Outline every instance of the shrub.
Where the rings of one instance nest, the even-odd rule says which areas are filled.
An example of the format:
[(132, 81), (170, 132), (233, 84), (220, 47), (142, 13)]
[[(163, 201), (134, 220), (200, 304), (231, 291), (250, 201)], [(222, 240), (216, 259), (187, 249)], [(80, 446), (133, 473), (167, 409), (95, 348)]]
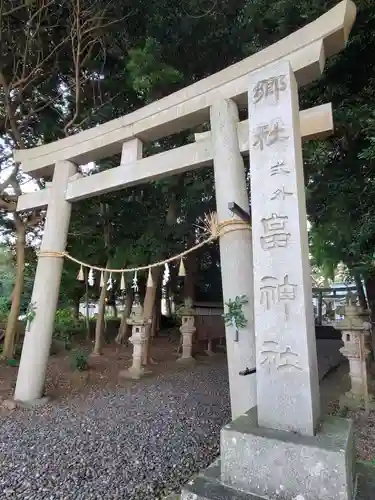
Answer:
[(17, 344), (15, 347), (14, 355), (16, 359), (20, 359), (22, 353), (22, 349), (23, 345), (21, 342), (21, 344)]
[(86, 354), (82, 352), (77, 352), (73, 354), (72, 359), (72, 367), (74, 370), (81, 371), (86, 371), (89, 369), (88, 358)]
[(7, 361), (7, 365), (13, 367), (18, 367), (19, 365), (19, 361), (15, 359), (8, 359)]
[(8, 313), (10, 311), (11, 301), (6, 297), (1, 295), (0, 298), (0, 311), (4, 313)]
[(10, 303), (9, 299), (3, 296), (0, 296), (0, 324), (4, 326), (5, 328), (10, 310)]
[(59, 340), (62, 340), (65, 344), (65, 349), (70, 349), (71, 345), (71, 338), (76, 335), (83, 334), (85, 331), (85, 326), (84, 322), (80, 319), (75, 318), (72, 312), (68, 309), (61, 309), (56, 311), (54, 329), (54, 337)]

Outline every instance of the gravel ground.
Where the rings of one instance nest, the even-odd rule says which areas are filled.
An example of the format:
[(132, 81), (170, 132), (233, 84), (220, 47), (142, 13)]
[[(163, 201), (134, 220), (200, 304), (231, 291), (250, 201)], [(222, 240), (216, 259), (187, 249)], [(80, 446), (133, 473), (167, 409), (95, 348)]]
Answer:
[(30, 411), (17, 411), (8, 417), (0, 417), (0, 499), (20, 499), (25, 500), (62, 499), (66, 500), (97, 499), (151, 500), (161, 498), (168, 492), (179, 489), (196, 471), (207, 466), (219, 453), (219, 433), (221, 426), (230, 420), (227, 369), (222, 357), (188, 370), (164, 374), (116, 391), (97, 391), (73, 398), (68, 402), (61, 402)]

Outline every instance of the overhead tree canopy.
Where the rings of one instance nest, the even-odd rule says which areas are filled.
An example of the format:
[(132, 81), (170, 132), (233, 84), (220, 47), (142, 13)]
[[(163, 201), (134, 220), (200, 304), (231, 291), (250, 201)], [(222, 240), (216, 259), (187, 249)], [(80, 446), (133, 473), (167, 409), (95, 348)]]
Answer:
[[(11, 169), (9, 183), (14, 189), (2, 189), (3, 210), (12, 213), (24, 179), (9, 158), (10, 149), (48, 142), (129, 112), (213, 73), (271, 44), (316, 18), (338, 2), (333, 1), (249, 0), (222, 1), (171, 0), (159, 2), (147, 0), (109, 3), (98, 0), (40, 1), (20, 2), (4, 1), (1, 19), (0, 122), (3, 139), (1, 169)], [(327, 271), (343, 260), (352, 274), (367, 278), (371, 275), (375, 238), (374, 207), (374, 163), (375, 151), (373, 102), (374, 92), (374, 9), (369, 1), (358, 0), (358, 19), (345, 51), (328, 61), (323, 79), (301, 91), (301, 106), (305, 108), (332, 100), (334, 110), (335, 134), (329, 141), (309, 143), (305, 146), (305, 166), (312, 249), (316, 263)], [(75, 204), (69, 236), (68, 250), (83, 260), (94, 263), (105, 263), (109, 256), (118, 267), (146, 264), (182, 250), (194, 240), (194, 224), (204, 213), (215, 209), (215, 202), (212, 171), (206, 169)], [(192, 141), (192, 130), (151, 144), (145, 144), (144, 156)], [(208, 250), (202, 267), (210, 271), (201, 287), (207, 291), (207, 282), (219, 280), (217, 248)], [(82, 285), (74, 284), (75, 266), (68, 264), (61, 287), (72, 299), (84, 293)], [(120, 162), (118, 157), (99, 162), (97, 169), (110, 168)], [(167, 217), (177, 220), (170, 227), (167, 223)], [(27, 225), (34, 220), (22, 218), (22, 224)], [(39, 214), (24, 214), (29, 218)], [(103, 217), (103, 206), (108, 207)]]

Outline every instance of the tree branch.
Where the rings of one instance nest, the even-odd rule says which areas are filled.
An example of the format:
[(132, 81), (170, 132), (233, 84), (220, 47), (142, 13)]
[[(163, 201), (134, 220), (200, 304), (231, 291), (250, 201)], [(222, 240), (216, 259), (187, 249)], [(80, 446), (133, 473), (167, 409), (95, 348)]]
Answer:
[(12, 171), (0, 185), (0, 196), (1, 196), (3, 192), (11, 183), (12, 176), (13, 177), (17, 175), (17, 170), (14, 166), (12, 170)]
[(0, 197), (0, 209), (3, 209), (7, 211), (8, 212), (15, 212), (17, 204), (18, 203), (13, 202), (9, 202)]
[(34, 227), (44, 220), (46, 215), (45, 211), (40, 211), (42, 212), (35, 212), (28, 216), (24, 222), (25, 222), (26, 226), (30, 227)]
[(67, 36), (51, 50), (49, 54), (45, 58), (40, 61), (36, 65), (31, 71), (27, 77), (21, 78), (14, 82), (12, 88), (16, 89), (20, 87), (24, 90), (39, 76), (39, 72), (42, 68), (51, 58), (68, 40), (70, 36)]
[(25, 145), (22, 137), (17, 125), (11, 100), (10, 95), (10, 90), (7, 83), (6, 79), (2, 71), (0, 71), (0, 85), (2, 85), (4, 90), (4, 98), (6, 111), (11, 127), (12, 133), (14, 137), (15, 142), (18, 144), (18, 148), (24, 149)]

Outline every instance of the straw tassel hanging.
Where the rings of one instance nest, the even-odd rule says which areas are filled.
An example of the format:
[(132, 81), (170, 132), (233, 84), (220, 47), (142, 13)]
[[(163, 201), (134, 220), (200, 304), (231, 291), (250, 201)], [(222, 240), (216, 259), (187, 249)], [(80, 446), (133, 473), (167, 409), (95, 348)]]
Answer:
[(150, 288), (151, 288), (155, 285), (154, 284), (152, 276), (151, 268), (149, 268), (147, 283), (147, 287)]
[(88, 282), (89, 286), (94, 286), (95, 280), (94, 274), (94, 270), (91, 268), (90, 268), (88, 276)]
[(134, 292), (138, 292), (139, 291), (138, 282), (138, 276), (137, 271), (135, 271), (132, 284), (132, 290), (133, 288)]
[(185, 266), (183, 260), (183, 258), (181, 258), (179, 268), (178, 276), (183, 277), (187, 276), (186, 275), (186, 271)]
[(170, 278), (170, 272), (168, 263), (165, 263), (165, 266), (163, 276), (163, 280), (162, 285), (165, 286), (168, 282)]
[(113, 283), (112, 274), (111, 272), (108, 280), (107, 283), (107, 291), (108, 291), (112, 290), (113, 286)]
[(124, 273), (121, 274), (120, 289), (121, 291), (125, 291), (126, 289), (126, 285), (125, 280)]
[(80, 281), (84, 281), (84, 276), (83, 267), (81, 264), (80, 269), (77, 276), (77, 280)]
[(101, 271), (100, 280), (100, 288), (104, 287), (104, 275), (103, 271)]

